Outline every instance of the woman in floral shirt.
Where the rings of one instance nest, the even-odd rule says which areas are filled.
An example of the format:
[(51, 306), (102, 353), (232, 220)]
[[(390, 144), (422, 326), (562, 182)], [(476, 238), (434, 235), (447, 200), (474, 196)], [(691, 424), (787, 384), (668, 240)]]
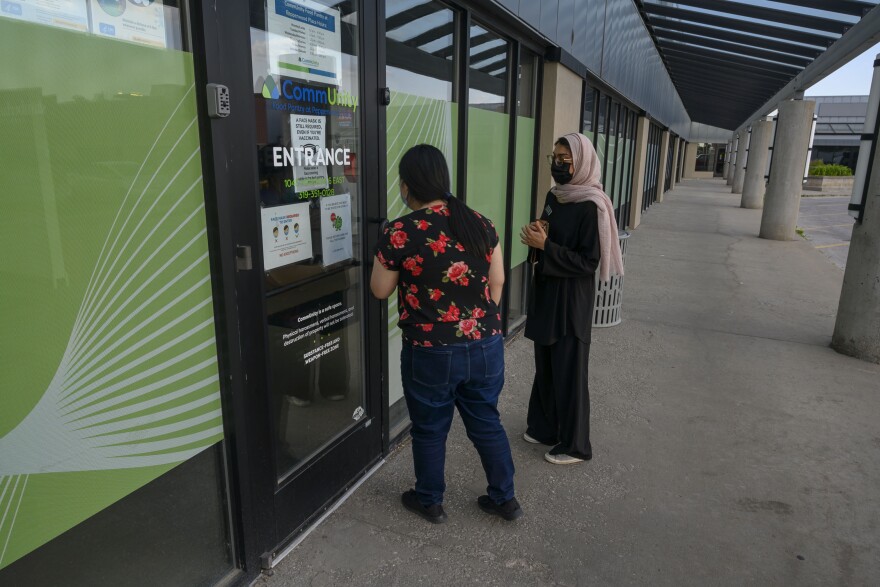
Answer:
[(509, 444), (496, 406), (504, 381), (504, 357), (499, 304), (504, 279), (503, 260), (494, 224), (451, 195), (447, 162), (440, 151), (429, 145), (417, 145), (403, 155), (399, 168), (401, 194), (411, 213), (388, 224), (379, 243), (371, 279), (371, 290), (377, 298), (386, 299), (397, 289), (399, 321), (404, 341), (401, 357), (403, 386), (410, 417), (416, 485), (401, 496), (405, 507), (432, 522), (441, 523), (447, 519), (442, 504), (445, 488), (444, 475), (446, 438), (457, 406), (468, 433), (480, 456), (488, 482), (487, 494), (478, 498), (478, 505), (485, 511), (512, 521), (523, 514), (514, 494), (513, 478), (514, 470)]

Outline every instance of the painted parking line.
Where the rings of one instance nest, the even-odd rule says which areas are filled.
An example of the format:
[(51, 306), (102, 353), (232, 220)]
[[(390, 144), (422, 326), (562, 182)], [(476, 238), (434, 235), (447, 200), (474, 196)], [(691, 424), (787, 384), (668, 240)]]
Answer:
[(805, 226), (799, 227), (805, 230), (819, 230), (831, 228), (842, 227), (853, 226), (855, 223), (845, 223), (843, 224), (826, 225), (818, 226)]
[(841, 243), (837, 243), (822, 245), (816, 246), (813, 248), (820, 249), (830, 248), (834, 247), (847, 246), (851, 243), (847, 242), (839, 242)]

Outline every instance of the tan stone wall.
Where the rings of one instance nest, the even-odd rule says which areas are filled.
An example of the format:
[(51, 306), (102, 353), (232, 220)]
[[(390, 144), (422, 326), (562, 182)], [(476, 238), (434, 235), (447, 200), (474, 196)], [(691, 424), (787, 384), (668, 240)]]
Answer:
[(537, 168), (536, 211), (543, 208), (546, 194), (553, 184), (546, 156), (552, 152), (555, 140), (568, 133), (581, 131), (581, 102), (583, 79), (559, 63), (546, 63), (544, 67), (544, 78), (542, 88), (542, 108), (539, 134), (540, 144), (537, 153)]
[(714, 175), (713, 171), (698, 172), (694, 170), (696, 162), (697, 151), (698, 147), (698, 143), (689, 143), (685, 149), (685, 154), (683, 174), (682, 177), (685, 179), (712, 179)]

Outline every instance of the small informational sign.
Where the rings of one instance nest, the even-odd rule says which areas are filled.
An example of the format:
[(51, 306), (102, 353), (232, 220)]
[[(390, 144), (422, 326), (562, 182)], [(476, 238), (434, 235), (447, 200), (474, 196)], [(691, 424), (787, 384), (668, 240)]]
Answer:
[(94, 34), (156, 47), (167, 48), (163, 1), (159, 0), (90, 0), (92, 16), (92, 30)]
[(297, 115), (295, 114), (290, 117), (292, 143), (293, 151), (303, 154), (297, 160), (294, 166), (294, 174), (297, 192), (318, 189), (325, 189), (329, 187), (327, 166), (328, 162), (325, 158), (326, 132), (326, 118), (318, 116)]
[(352, 258), (353, 254), (351, 223), (351, 198), (349, 193), (334, 196), (324, 197), (320, 199), (321, 219), (321, 231), (323, 258), (323, 265), (328, 266)]
[(264, 268), (267, 271), (312, 257), (312, 246), (311, 229), (308, 203), (293, 204), (262, 209), (261, 214), (262, 220), (261, 224), (263, 248)]
[(32, 23), (85, 32), (89, 31), (88, 11), (87, 0), (0, 0), (0, 16), (28, 21)]
[(272, 34), (284, 38), (286, 42), (280, 44), (272, 43), (270, 71), (276, 68), (280, 74), (305, 80), (337, 85), (339, 81), (339, 72), (341, 68), (341, 37), (339, 11), (309, 0), (269, 0), (268, 31)]

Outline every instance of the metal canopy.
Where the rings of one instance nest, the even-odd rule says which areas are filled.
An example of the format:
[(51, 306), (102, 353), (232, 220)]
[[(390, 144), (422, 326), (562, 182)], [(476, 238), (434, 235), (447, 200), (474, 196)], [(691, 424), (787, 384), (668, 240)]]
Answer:
[(635, 0), (640, 12), (692, 121), (730, 129), (737, 128), (840, 39), (878, 4), (879, 0)]

